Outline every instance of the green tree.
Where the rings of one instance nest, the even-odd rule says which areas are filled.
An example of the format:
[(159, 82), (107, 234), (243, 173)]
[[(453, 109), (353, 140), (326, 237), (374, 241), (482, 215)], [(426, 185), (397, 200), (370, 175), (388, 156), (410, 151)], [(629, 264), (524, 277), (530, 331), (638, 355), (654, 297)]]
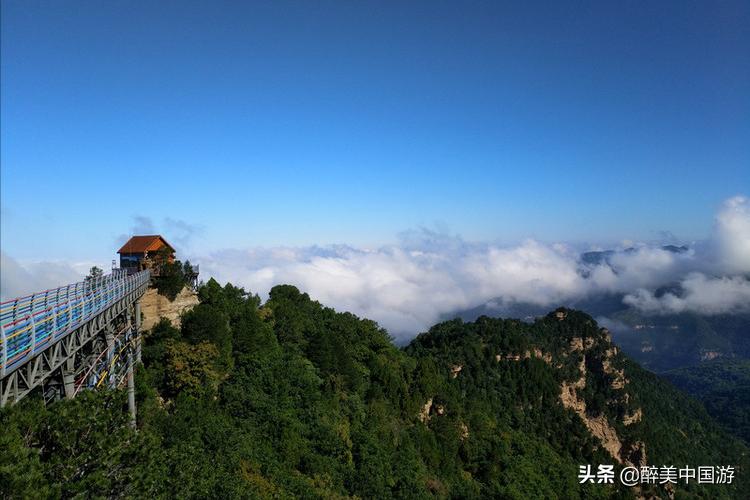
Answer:
[(91, 267), (88, 275), (86, 276), (84, 281), (90, 284), (94, 284), (98, 282), (103, 276), (103, 270), (96, 266)]
[(174, 396), (181, 393), (194, 397), (211, 396), (216, 394), (221, 377), (221, 373), (217, 369), (219, 357), (219, 352), (216, 346), (206, 341), (193, 345), (183, 342), (167, 341), (165, 347), (165, 378), (167, 394)]
[(183, 315), (181, 330), (182, 338), (194, 344), (205, 342), (210, 342), (216, 347), (220, 356), (218, 362), (221, 372), (228, 373), (232, 363), (232, 334), (227, 315), (219, 308), (202, 303), (194, 307)]

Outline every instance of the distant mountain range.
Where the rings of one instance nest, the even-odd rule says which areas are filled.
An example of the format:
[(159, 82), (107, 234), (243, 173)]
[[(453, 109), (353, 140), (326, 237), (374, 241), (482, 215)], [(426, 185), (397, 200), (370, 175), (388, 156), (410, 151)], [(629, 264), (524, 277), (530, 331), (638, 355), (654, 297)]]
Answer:
[[(718, 314), (711, 315), (688, 312), (677, 314), (647, 314), (624, 302), (625, 293), (604, 293), (575, 300), (571, 300), (559, 305), (587, 312), (612, 333), (613, 341), (631, 358), (647, 369), (657, 373), (680, 389), (699, 399), (713, 418), (727, 431), (749, 443), (750, 439), (750, 313)], [(550, 305), (541, 306), (536, 304), (495, 299), (472, 309), (459, 312), (456, 316), (468, 322), (483, 316), (517, 318), (529, 323), (545, 315)], [(609, 265), (617, 273), (612, 261), (618, 252), (610, 250), (583, 253), (580, 258), (582, 275), (586, 276), (594, 266)], [(665, 283), (653, 292), (657, 298), (669, 293), (682, 298), (684, 291), (679, 283)], [(661, 248), (672, 253), (685, 253), (689, 247), (668, 245)], [(621, 252), (632, 253), (637, 250), (631, 248)]]
[[(623, 302), (625, 293), (602, 293), (594, 296), (568, 300), (556, 305), (584, 311), (591, 315), (612, 332), (614, 341), (622, 347), (625, 353), (645, 367), (656, 372), (661, 372), (717, 359), (750, 359), (750, 313), (708, 315), (691, 312), (676, 314), (647, 314)], [(499, 298), (470, 309), (458, 312), (446, 317), (458, 317), (469, 322), (481, 316), (518, 318), (525, 321), (530, 321), (545, 314), (551, 306), (525, 302), (509, 301)], [(585, 276), (593, 265), (612, 265), (612, 259), (619, 251), (606, 250), (581, 253), (582, 272)], [(679, 297), (684, 292), (678, 283), (666, 283), (655, 290), (655, 296), (660, 297), (669, 292)], [(666, 245), (660, 248), (666, 251), (679, 254), (690, 250), (687, 246)], [(626, 253), (637, 252), (636, 248), (629, 248), (619, 252)]]
[[(615, 250), (607, 250), (603, 251), (592, 251), (581, 253), (581, 261), (586, 264), (593, 265), (598, 265), (606, 263), (611, 265), (610, 258), (617, 253)], [(683, 253), (689, 250), (688, 246), (665, 245), (660, 248), (666, 251), (674, 253)], [(638, 250), (633, 247), (629, 247), (622, 251), (622, 252), (627, 254), (636, 252)]]

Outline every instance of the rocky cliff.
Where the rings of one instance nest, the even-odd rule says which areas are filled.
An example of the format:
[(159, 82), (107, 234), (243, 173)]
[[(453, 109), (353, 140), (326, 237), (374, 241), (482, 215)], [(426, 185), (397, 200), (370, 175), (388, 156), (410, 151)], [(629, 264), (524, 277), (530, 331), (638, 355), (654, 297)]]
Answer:
[(153, 288), (148, 289), (141, 301), (142, 325), (142, 330), (149, 330), (162, 318), (168, 318), (175, 326), (179, 327), (181, 314), (198, 304), (198, 298), (196, 293), (186, 286), (177, 296), (174, 301), (172, 301), (160, 294)]
[[(721, 433), (698, 404), (628, 359), (612, 341), (609, 331), (601, 327), (587, 314), (577, 311), (559, 309), (531, 323), (482, 317), (471, 323), (454, 320), (442, 323), (416, 338), (405, 350), (424, 364), (416, 381), (423, 398), (413, 414), (437, 436), (451, 428), (460, 449), (468, 456), (478, 452), (473, 446), (485, 446), (480, 440), (510, 442), (516, 432), (564, 460), (571, 460), (569, 475), (574, 475), (574, 464), (613, 464), (615, 468), (710, 463), (717, 464), (731, 456), (733, 463), (745, 460), (742, 446)], [(637, 498), (673, 498), (678, 490), (701, 497), (724, 494), (725, 490), (705, 491), (701, 485), (685, 484), (663, 486), (649, 484), (622, 491)]]

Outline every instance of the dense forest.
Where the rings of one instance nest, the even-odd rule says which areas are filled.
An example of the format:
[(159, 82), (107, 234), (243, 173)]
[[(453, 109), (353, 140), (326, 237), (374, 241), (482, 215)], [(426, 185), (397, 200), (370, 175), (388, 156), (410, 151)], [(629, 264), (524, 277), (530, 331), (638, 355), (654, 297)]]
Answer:
[(703, 402), (709, 414), (727, 431), (743, 439), (746, 443), (750, 443), (750, 361), (739, 359), (720, 359), (694, 366), (668, 371), (662, 375), (679, 388), (694, 396)]
[[(747, 448), (718, 427), (700, 404), (623, 356), (591, 317), (578, 311), (558, 310), (532, 323), (482, 317), (471, 323), (458, 320), (441, 322), (400, 350), (375, 322), (324, 307), (290, 285), (274, 286), (266, 303), (241, 289), (211, 281), (199, 289), (200, 304), (184, 315), (179, 329), (164, 320), (144, 336), (143, 361), (136, 374), (138, 414), (137, 430), (130, 429), (123, 391), (87, 391), (76, 398), (45, 406), (41, 399), (30, 397), (0, 413), (0, 490), (5, 498), (133, 497), (150, 498), (632, 498), (637, 494), (667, 496), (674, 492), (651, 484), (633, 490), (618, 485), (578, 484), (578, 467), (585, 464), (734, 465), (740, 468), (733, 485), (677, 484), (677, 498), (741, 498), (750, 488), (741, 469), (748, 470)], [(589, 422), (605, 422), (617, 437), (616, 450), (611, 452), (595, 434)]]

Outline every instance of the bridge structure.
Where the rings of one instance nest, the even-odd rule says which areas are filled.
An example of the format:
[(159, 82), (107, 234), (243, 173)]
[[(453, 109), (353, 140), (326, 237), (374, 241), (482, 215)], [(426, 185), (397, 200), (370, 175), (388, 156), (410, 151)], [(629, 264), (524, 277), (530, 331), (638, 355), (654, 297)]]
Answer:
[(134, 426), (135, 418), (133, 367), (140, 359), (140, 300), (149, 286), (150, 275), (148, 270), (128, 275), (127, 271), (115, 269), (111, 274), (10, 300), (0, 303), (0, 406), (12, 404), (38, 389), (46, 399), (71, 398), (84, 389), (104, 386), (118, 387), (127, 383), (132, 421)]

